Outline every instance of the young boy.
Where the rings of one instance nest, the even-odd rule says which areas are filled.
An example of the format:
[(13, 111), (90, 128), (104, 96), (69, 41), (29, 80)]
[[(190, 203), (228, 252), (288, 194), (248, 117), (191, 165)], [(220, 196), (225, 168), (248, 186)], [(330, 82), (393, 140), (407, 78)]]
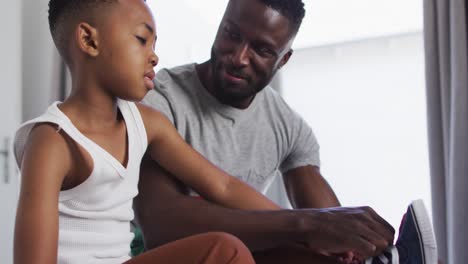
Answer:
[(21, 171), (21, 188), (15, 228), (14, 257), (16, 263), (154, 263), (254, 263), (250, 253), (240, 241), (227, 234), (214, 233), (190, 238), (156, 249), (130, 260), (129, 247), (132, 237), (129, 221), (133, 219), (132, 199), (136, 196), (141, 159), (146, 152), (156, 161), (208, 199), (228, 207), (249, 209), (254, 208), (277, 209), (276, 205), (246, 185), (213, 166), (184, 142), (175, 129), (161, 114), (149, 108), (130, 101), (140, 101), (153, 86), (154, 70), (159, 59), (153, 51), (156, 39), (155, 24), (150, 11), (143, 0), (51, 0), (49, 4), (49, 23), (55, 44), (71, 71), (73, 85), (71, 95), (62, 103), (55, 103), (41, 116), (22, 125), (16, 134), (15, 143), (15, 155)]

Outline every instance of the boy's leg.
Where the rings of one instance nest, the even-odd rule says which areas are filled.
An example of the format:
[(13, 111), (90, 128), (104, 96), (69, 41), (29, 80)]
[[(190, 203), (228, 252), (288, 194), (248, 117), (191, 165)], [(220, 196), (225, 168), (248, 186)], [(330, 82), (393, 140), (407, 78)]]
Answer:
[(216, 232), (212, 232), (194, 236), (172, 242), (144, 253), (126, 262), (126, 264), (155, 264), (162, 263), (193, 264), (207, 264), (211, 263), (216, 264), (251, 264), (255, 263), (250, 252), (247, 248), (240, 240), (233, 236), (226, 233)]
[(257, 264), (282, 264), (286, 263), (303, 264), (339, 264), (338, 260), (335, 258), (323, 256), (313, 252), (305, 248), (298, 246), (299, 247), (291, 246), (283, 246), (285, 247), (280, 247), (252, 253)]

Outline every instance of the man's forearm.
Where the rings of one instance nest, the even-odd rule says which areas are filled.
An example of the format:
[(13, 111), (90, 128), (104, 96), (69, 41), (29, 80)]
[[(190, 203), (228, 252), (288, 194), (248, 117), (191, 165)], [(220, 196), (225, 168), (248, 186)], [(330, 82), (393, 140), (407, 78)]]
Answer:
[(286, 210), (280, 211), (248, 211), (223, 208), (212, 204), (208, 202), (187, 197), (191, 201), (170, 201), (174, 209), (165, 209), (152, 211), (159, 216), (152, 218), (153, 220), (146, 224), (141, 221), (141, 215), (139, 218), (145, 237), (145, 243), (148, 248), (152, 248), (177, 239), (196, 234), (213, 231), (223, 231), (234, 235), (241, 239), (252, 250), (271, 248), (294, 241), (298, 236), (296, 218), (290, 216), (291, 212)]
[(285, 186), (290, 200), (294, 208), (323, 208), (340, 206), (338, 199), (333, 190), (326, 180), (322, 176), (318, 167), (307, 165), (309, 166), (300, 167), (287, 172), (284, 177)]
[[(149, 249), (177, 239), (191, 235), (212, 231), (222, 231), (230, 233), (240, 238), (252, 250), (270, 248), (298, 240), (301, 235), (298, 217), (294, 216), (295, 212), (289, 210), (271, 211), (251, 211), (230, 209), (222, 207), (201, 199), (190, 197), (182, 193), (182, 190), (175, 180), (155, 164), (151, 162), (145, 161), (146, 165), (142, 165), (142, 173), (139, 186), (140, 194), (135, 200), (136, 217), (145, 237), (145, 244)], [(145, 166), (151, 166), (150, 170), (143, 168)]]
[(365, 257), (373, 256), (376, 248), (386, 248), (393, 239), (394, 231), (389, 224), (368, 207), (289, 210), (267, 211), (252, 211), (229, 209), (215, 205), (203, 200), (186, 196), (183, 189), (166, 173), (153, 162), (145, 160), (142, 164), (142, 171), (139, 184), (140, 195), (135, 199), (134, 205), (137, 221), (141, 226), (147, 248), (152, 248), (190, 235), (213, 231), (222, 231), (230, 233), (240, 238), (252, 251), (277, 247), (283, 245), (298, 242), (306, 242), (307, 246), (314, 250), (332, 253), (355, 252)]

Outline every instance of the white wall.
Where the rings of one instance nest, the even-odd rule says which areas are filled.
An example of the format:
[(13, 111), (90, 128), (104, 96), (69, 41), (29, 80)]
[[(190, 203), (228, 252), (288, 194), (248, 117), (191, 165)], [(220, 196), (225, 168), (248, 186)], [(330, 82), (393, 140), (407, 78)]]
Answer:
[(422, 33), (411, 34), (305, 49), (296, 51), (291, 60), (281, 72), (282, 91), (286, 101), (302, 115), (313, 128), (321, 146), (322, 171), (333, 187), (343, 205), (371, 205), (390, 221), (394, 226), (398, 227), (407, 203), (416, 198), (423, 198), (430, 210), (430, 197), (426, 126), (423, 45)]
[[(47, 17), (48, 0), (24, 0), (20, 1), (0, 1), (0, 21), (2, 25), (2, 41), (0, 45), (0, 52), (3, 63), (0, 64), (0, 109), (2, 114), (0, 118), (0, 152), (4, 149), (4, 137), (11, 137), (21, 122), (36, 116), (43, 112), (50, 102), (56, 98), (56, 82), (52, 76), (56, 68), (53, 62), (58, 57), (51, 40), (48, 28)], [(16, 168), (10, 152), (9, 159), (9, 182), (5, 185), (4, 180), (5, 173), (3, 157), (0, 156), (0, 208), (1, 215), (0, 222), (0, 263), (12, 263), (14, 222), (18, 191), (18, 180)]]
[(23, 99), (22, 103), (23, 107), (23, 120), (28, 120), (41, 114), (48, 106), (51, 102), (56, 100), (57, 96), (57, 75), (53, 74), (58, 71), (58, 54), (52, 40), (48, 25), (48, 0), (23, 0), (23, 10), (22, 14), (23, 24), (23, 47)]
[[(10, 97), (15, 101), (17, 96), (21, 96), (21, 32), (22, 28), (21, 13), (21, 1), (2, 1), (0, 4), (0, 24), (2, 24), (2, 40), (0, 44), (0, 52), (2, 60), (0, 64), (0, 99), (1, 119), (2, 123), (12, 124), (17, 122), (21, 116), (21, 111), (10, 109), (5, 107), (3, 102)], [(2, 136), (13, 132), (11, 127), (3, 125), (0, 128), (0, 135)]]
[[(211, 0), (201, 6), (198, 2), (189, 0), (179, 1), (159, 0), (161, 1), (148, 1), (148, 4), (154, 14), (158, 39), (156, 45), (156, 52), (159, 57), (159, 63), (155, 70), (167, 67), (168, 68), (193, 62), (202, 62), (208, 59), (211, 51), (211, 46), (217, 30), (217, 26), (222, 17), (223, 12), (227, 1), (215, 0)], [(174, 19), (176, 15), (177, 19)]]
[[(21, 119), (21, 109), (20, 105), (21, 91), (21, 1), (2, 1), (0, 4), (0, 23), (2, 26), (2, 40), (0, 43), (0, 56), (3, 60), (0, 64), (0, 138), (0, 153), (8, 149), (3, 140), (7, 137), (11, 139), (14, 129), (18, 126)], [(16, 209), (17, 185), (17, 180), (11, 154), (11, 152), (7, 160), (9, 166), (5, 167), (5, 156), (0, 154), (0, 258), (0, 262), (8, 264), (12, 263), (13, 243), (14, 217)]]

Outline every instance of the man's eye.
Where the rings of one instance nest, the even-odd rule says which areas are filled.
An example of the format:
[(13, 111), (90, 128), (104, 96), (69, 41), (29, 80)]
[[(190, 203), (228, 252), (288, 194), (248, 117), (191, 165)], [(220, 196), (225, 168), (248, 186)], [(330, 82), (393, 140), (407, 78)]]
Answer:
[(143, 45), (146, 45), (147, 41), (146, 39), (138, 36), (135, 37), (139, 40), (138, 41)]
[(268, 57), (274, 56), (274, 53), (271, 49), (263, 47), (259, 47), (261, 48), (257, 48), (257, 53), (261, 55), (261, 56)]
[(239, 39), (240, 37), (240, 35), (238, 33), (234, 32), (227, 28), (225, 28), (225, 31), (224, 29), (226, 35), (231, 39)]

